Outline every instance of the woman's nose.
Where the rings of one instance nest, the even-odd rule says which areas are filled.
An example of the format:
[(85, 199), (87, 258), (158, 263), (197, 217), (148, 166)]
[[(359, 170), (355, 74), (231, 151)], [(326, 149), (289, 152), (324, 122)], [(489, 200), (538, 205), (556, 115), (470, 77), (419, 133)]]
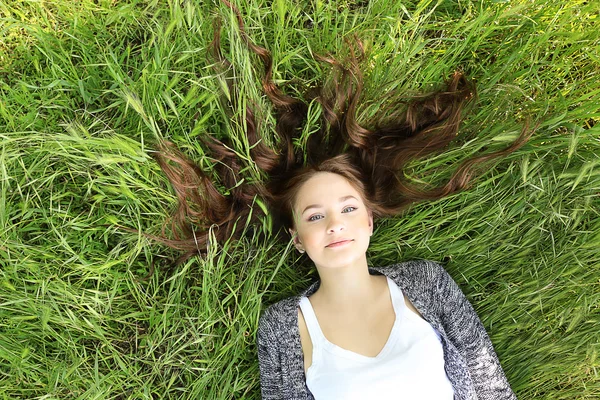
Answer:
[(342, 221), (338, 218), (332, 217), (329, 222), (328, 227), (328, 232), (336, 232), (344, 229), (345, 227)]

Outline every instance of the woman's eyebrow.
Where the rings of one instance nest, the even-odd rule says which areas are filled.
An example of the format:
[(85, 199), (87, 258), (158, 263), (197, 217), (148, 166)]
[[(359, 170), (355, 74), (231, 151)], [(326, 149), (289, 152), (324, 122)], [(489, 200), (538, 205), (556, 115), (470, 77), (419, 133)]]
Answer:
[[(302, 212), (303, 215), (308, 209), (315, 208), (322, 208), (323, 206), (319, 204), (314, 204), (306, 207)], [(355, 196), (351, 195), (347, 195), (340, 198), (339, 201), (340, 203), (345, 201), (351, 198), (357, 200)]]

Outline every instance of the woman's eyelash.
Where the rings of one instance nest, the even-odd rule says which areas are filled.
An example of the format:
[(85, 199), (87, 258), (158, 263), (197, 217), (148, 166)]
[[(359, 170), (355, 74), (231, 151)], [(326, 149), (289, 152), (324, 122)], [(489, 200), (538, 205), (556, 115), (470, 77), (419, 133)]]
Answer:
[[(308, 221), (315, 221), (318, 219), (313, 219), (313, 217), (319, 216), (322, 214), (315, 214), (308, 218)], [(350, 208), (354, 209), (351, 211), (355, 211), (357, 208), (358, 207), (351, 206), (347, 206), (346, 208), (345, 206), (343, 210), (345, 210), (349, 208)]]

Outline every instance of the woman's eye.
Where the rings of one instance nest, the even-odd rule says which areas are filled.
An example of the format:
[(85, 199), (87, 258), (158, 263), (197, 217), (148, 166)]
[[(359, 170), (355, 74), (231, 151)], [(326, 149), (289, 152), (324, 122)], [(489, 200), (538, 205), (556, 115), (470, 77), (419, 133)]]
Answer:
[[(323, 216), (319, 214), (317, 214), (308, 218), (308, 221), (314, 221), (322, 219)], [(351, 212), (357, 209), (357, 207), (350, 206), (343, 208), (343, 212)], [(348, 210), (350, 211), (347, 211)], [(317, 218), (318, 217), (320, 218)]]

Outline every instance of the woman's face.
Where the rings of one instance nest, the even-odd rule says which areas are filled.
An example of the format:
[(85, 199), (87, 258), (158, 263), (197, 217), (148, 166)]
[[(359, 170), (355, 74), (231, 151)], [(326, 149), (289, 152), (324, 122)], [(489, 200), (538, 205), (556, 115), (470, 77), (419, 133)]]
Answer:
[[(371, 211), (367, 209), (359, 192), (342, 176), (334, 173), (324, 172), (318, 172), (302, 185), (297, 195), (293, 209), (295, 229), (290, 229), (297, 249), (305, 251), (318, 268), (338, 268), (347, 266), (364, 260), (373, 230), (373, 220)], [(336, 246), (332, 243), (344, 241)]]

